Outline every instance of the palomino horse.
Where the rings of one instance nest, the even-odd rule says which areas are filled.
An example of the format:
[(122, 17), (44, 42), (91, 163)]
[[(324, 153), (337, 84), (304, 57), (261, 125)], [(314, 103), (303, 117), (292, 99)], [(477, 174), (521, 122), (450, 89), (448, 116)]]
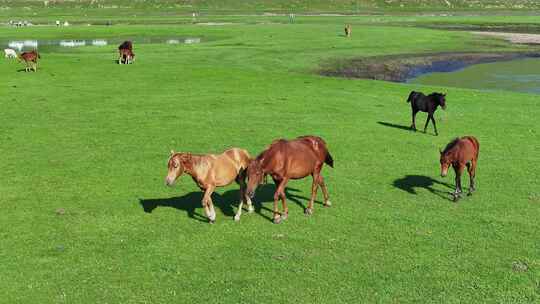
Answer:
[(347, 37), (351, 37), (352, 29), (351, 25), (349, 24), (347, 24), (344, 29), (345, 33), (346, 38)]
[(474, 136), (465, 136), (460, 138), (456, 138), (447, 145), (444, 150), (440, 151), (441, 176), (445, 177), (451, 164), (456, 174), (455, 178), (456, 188), (453, 194), (454, 202), (458, 201), (462, 192), (461, 179), (461, 175), (465, 167), (467, 167), (470, 179), (469, 196), (475, 191), (475, 182), (474, 182), (479, 152), (479, 142)]
[(39, 58), (41, 58), (37, 51), (33, 49), (33, 51), (21, 53), (18, 58), (20, 63), (20, 61), (24, 61), (26, 65), (25, 70), (27, 72), (31, 70), (37, 71), (37, 62)]
[[(326, 144), (320, 137), (312, 136), (302, 136), (290, 141), (282, 139), (276, 140), (270, 144), (268, 148), (257, 156), (257, 158), (251, 161), (247, 171), (248, 181), (247, 194), (252, 198), (257, 187), (262, 181), (264, 176), (269, 175), (273, 178), (276, 188), (274, 198), (273, 221), (277, 224), (288, 217), (288, 209), (286, 201), (285, 187), (290, 179), (300, 179), (312, 174), (313, 180), (311, 198), (305, 211), (306, 216), (313, 214), (313, 206), (317, 191), (319, 185), (322, 189), (324, 197), (324, 206), (327, 207), (331, 205), (327, 189), (321, 174), (320, 175), (324, 162), (333, 168), (333, 160), (326, 146)], [(283, 209), (282, 215), (278, 211), (278, 201), (280, 197), (282, 201)]]
[(246, 194), (245, 173), (250, 160), (250, 156), (246, 150), (235, 148), (231, 148), (218, 155), (211, 154), (201, 155), (197, 155), (189, 153), (176, 153), (171, 150), (171, 155), (168, 161), (168, 173), (165, 181), (167, 186), (171, 186), (179, 176), (185, 172), (191, 176), (194, 181), (204, 193), (202, 204), (210, 223), (214, 223), (216, 216), (211, 196), (216, 187), (226, 186), (235, 181), (240, 185), (240, 202), (238, 210), (234, 218), (237, 222), (240, 219), (243, 203), (246, 202), (250, 213), (254, 210), (251, 200)]
[(132, 61), (133, 61), (135, 56), (133, 52), (133, 45), (131, 41), (125, 41), (118, 47), (119, 53), (119, 61), (118, 59), (119, 65), (123, 63), (128, 64)]
[(411, 128), (416, 131), (415, 118), (416, 114), (420, 111), (428, 113), (428, 117), (424, 129), (425, 134), (430, 120), (432, 121), (436, 136), (438, 134), (435, 121), (433, 115), (439, 105), (440, 105), (444, 111), (446, 108), (446, 99), (445, 101), (446, 94), (438, 93), (433, 93), (427, 96), (420, 92), (412, 91), (409, 95), (407, 102), (411, 102), (412, 114), (412, 123)]

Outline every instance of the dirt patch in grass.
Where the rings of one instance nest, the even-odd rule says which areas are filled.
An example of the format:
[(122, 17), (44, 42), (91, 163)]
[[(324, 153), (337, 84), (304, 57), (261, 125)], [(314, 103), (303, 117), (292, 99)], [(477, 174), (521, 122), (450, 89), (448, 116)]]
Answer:
[(478, 35), (494, 37), (498, 37), (506, 40), (512, 43), (518, 44), (522, 44), (535, 45), (540, 44), (540, 34), (520, 33), (498, 32), (471, 32), (474, 34)]
[(369, 79), (390, 81), (397, 82), (404, 82), (408, 79), (413, 78), (422, 74), (434, 72), (449, 72), (461, 69), (474, 64), (487, 63), (499, 61), (506, 61), (530, 57), (540, 57), (540, 53), (508, 52), (506, 53), (443, 53), (421, 54), (408, 54), (347, 59), (330, 60), (321, 64), (319, 71), (320, 74), (326, 76)]

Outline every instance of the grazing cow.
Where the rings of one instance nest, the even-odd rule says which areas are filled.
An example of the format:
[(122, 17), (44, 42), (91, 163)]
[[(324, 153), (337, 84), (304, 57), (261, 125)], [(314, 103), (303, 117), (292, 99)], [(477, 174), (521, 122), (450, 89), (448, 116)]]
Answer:
[(4, 49), (5, 57), (6, 58), (16, 58), (17, 56), (16, 52), (15, 51), (15, 50), (8, 48), (6, 49)]
[(25, 70), (27, 72), (31, 70), (37, 71), (37, 65), (38, 59), (40, 59), (41, 58), (37, 51), (33, 49), (33, 51), (21, 53), (18, 58), (19, 62), (24, 61), (26, 65)]
[(349, 38), (350, 36), (351, 38), (352, 28), (350, 24), (347, 24), (345, 27), (344, 32), (345, 30), (345, 36)]

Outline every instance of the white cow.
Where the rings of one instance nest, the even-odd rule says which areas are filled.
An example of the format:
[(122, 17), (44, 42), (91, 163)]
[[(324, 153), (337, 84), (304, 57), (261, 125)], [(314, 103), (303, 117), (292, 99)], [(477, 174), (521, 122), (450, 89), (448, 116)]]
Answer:
[(15, 51), (15, 50), (8, 48), (6, 49), (4, 49), (5, 57), (6, 58), (16, 58), (17, 56), (16, 52)]

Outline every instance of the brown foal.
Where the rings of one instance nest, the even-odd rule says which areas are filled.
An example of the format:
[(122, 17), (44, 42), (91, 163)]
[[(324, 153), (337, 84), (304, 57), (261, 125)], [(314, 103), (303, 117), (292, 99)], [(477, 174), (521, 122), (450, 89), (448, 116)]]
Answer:
[(36, 50), (32, 50), (34, 51), (25, 52), (21, 53), (18, 57), (19, 61), (24, 61), (26, 66), (25, 71), (27, 72), (32, 70), (37, 71), (37, 65), (38, 59), (40, 59), (41, 58), (39, 54)]
[[(313, 214), (313, 205), (319, 185), (323, 191), (324, 199), (324, 207), (331, 206), (327, 189), (322, 176), (321, 172), (324, 162), (333, 168), (333, 160), (326, 146), (326, 144), (320, 137), (312, 136), (302, 136), (290, 141), (282, 139), (276, 140), (264, 151), (258, 155), (256, 159), (252, 160), (249, 165), (247, 170), (248, 180), (247, 192), (248, 196), (253, 197), (257, 187), (262, 181), (264, 176), (269, 175), (272, 177), (277, 187), (274, 196), (273, 222), (277, 224), (288, 217), (288, 208), (286, 202), (285, 188), (290, 179), (300, 179), (312, 174), (313, 180), (311, 191), (311, 198), (305, 211), (306, 216)], [(278, 201), (281, 197), (283, 208), (281, 215), (278, 210)]]
[(445, 147), (445, 149), (440, 151), (441, 176), (445, 177), (451, 164), (456, 174), (455, 178), (456, 188), (453, 194), (454, 202), (458, 201), (462, 193), (461, 176), (465, 167), (467, 167), (470, 179), (469, 196), (475, 191), (475, 176), (479, 151), (479, 142), (474, 136), (465, 136), (460, 138), (456, 138)]
[(221, 187), (229, 185), (234, 181), (240, 185), (240, 202), (238, 210), (234, 218), (236, 221), (240, 220), (243, 204), (246, 201), (250, 214), (254, 210), (251, 200), (246, 194), (245, 173), (249, 163), (250, 157), (247, 151), (239, 148), (231, 148), (218, 155), (213, 154), (199, 155), (188, 153), (176, 153), (171, 150), (171, 155), (168, 161), (168, 173), (165, 181), (167, 186), (171, 186), (175, 181), (179, 177), (185, 172), (191, 176), (194, 181), (204, 193), (202, 204), (210, 223), (214, 223), (216, 216), (211, 196), (216, 187)]

